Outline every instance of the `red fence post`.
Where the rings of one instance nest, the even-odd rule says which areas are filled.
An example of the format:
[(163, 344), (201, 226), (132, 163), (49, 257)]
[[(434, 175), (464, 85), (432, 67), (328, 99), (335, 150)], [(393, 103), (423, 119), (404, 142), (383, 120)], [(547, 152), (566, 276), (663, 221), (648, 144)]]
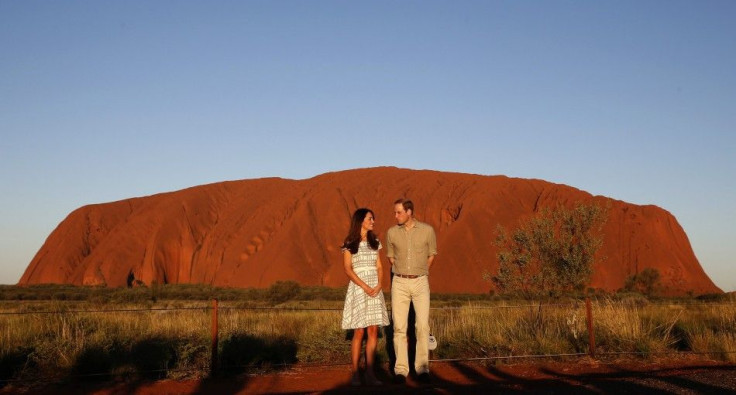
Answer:
[(595, 357), (595, 339), (593, 329), (593, 319), (592, 314), (591, 303), (590, 298), (586, 296), (586, 316), (587, 328), (589, 336), (589, 353), (591, 357)]
[(211, 333), (212, 337), (211, 350), (211, 367), (210, 376), (214, 376), (217, 370), (218, 352), (218, 300), (213, 298), (212, 324)]

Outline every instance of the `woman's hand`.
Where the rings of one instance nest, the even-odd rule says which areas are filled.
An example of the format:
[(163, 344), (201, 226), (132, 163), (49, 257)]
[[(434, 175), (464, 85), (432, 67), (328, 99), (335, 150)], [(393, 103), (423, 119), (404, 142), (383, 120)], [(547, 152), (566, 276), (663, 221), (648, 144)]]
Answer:
[(381, 291), (381, 286), (380, 284), (377, 286), (372, 288), (367, 285), (364, 286), (366, 287), (362, 287), (362, 288), (367, 295), (371, 297), (376, 297)]
[(365, 293), (369, 296), (374, 296), (372, 295), (373, 291), (373, 288), (372, 288), (368, 285), (364, 283), (361, 287)]

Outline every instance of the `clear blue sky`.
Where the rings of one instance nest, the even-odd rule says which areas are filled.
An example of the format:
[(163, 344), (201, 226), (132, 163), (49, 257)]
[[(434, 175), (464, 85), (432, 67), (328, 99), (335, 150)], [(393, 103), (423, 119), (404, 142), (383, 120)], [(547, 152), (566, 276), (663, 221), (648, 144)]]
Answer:
[(0, 283), (15, 283), (47, 236), (75, 207), (158, 193), (217, 181), (271, 177), (302, 179), (330, 171), (377, 166), (387, 166), (542, 179), (637, 204), (655, 204), (671, 212), (683, 226), (704, 269), (723, 290), (736, 290), (736, 5), (731, 1), (152, 1), (0, 1)]

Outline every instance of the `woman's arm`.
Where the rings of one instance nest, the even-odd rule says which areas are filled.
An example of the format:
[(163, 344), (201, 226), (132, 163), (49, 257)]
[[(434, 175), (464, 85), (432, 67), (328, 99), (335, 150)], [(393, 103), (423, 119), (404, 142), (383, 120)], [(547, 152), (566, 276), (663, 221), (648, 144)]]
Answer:
[(366, 294), (372, 296), (373, 289), (367, 285), (364, 281), (359, 278), (352, 268), (352, 255), (349, 250), (343, 250), (343, 256), (344, 270), (349, 279), (352, 281), (362, 289), (363, 289)]
[(380, 255), (377, 255), (376, 266), (378, 279), (378, 283), (376, 287), (372, 288), (375, 293), (375, 294), (370, 296), (376, 296), (381, 292), (382, 288), (383, 271), (382, 266), (382, 261), (381, 263)]

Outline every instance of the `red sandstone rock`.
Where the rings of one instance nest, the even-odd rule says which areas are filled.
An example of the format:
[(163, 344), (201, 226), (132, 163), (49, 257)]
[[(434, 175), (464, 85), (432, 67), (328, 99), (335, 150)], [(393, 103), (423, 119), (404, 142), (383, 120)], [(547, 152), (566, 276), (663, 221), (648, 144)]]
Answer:
[(409, 197), (415, 202), (417, 218), (435, 226), (440, 253), (430, 277), (433, 292), (486, 293), (492, 286), (482, 278), (484, 272), (496, 270), (495, 228), (499, 223), (509, 230), (541, 208), (583, 201), (610, 204), (609, 217), (603, 230), (605, 237), (595, 267), (591, 286), (608, 290), (621, 289), (626, 278), (649, 267), (658, 269), (668, 294), (721, 292), (703, 271), (682, 228), (671, 214), (656, 206), (640, 206), (589, 194), (571, 187), (538, 180), (390, 168), (370, 168), (329, 173), (305, 180), (269, 178), (216, 183), (173, 192), (109, 203), (85, 206), (74, 211), (53, 231), (27, 268), (18, 284), (61, 283), (122, 287), (132, 283), (201, 283), (234, 287), (266, 287), (278, 280), (293, 280), (305, 285), (344, 286), (348, 281), (343, 271), (339, 247), (348, 229), (351, 213), (358, 207), (372, 208), (377, 216), (375, 229), (381, 239), (393, 223), (392, 202), (399, 197)]

